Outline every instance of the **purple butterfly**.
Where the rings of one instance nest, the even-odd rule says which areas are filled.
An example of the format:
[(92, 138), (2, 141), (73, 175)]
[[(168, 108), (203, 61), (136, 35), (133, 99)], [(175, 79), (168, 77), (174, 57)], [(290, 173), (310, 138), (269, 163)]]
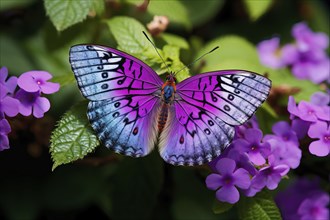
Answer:
[(177, 84), (173, 73), (168, 73), (165, 84), (158, 75), (147, 65), (138, 59), (121, 51), (106, 47), (94, 45), (76, 45), (70, 49), (70, 62), (82, 94), (90, 100), (87, 114), (90, 122), (97, 135), (104, 145), (118, 153), (134, 157), (145, 156), (151, 152), (155, 145), (159, 146), (160, 155), (166, 162), (176, 165), (200, 165), (210, 161), (219, 155), (230, 143), (234, 135), (234, 126), (242, 124), (248, 120), (265, 100), (270, 92), (271, 81), (264, 77), (252, 72), (241, 70), (225, 70), (206, 73), (191, 77)]

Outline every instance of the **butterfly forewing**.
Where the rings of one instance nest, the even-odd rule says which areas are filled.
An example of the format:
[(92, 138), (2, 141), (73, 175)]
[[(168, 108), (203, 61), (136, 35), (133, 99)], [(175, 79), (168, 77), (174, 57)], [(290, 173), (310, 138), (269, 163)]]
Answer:
[(230, 143), (234, 135), (234, 126), (242, 124), (250, 118), (267, 97), (272, 83), (267, 78), (251, 72), (239, 70), (227, 70), (201, 74), (187, 79), (177, 85), (177, 93), (175, 97), (174, 103), (171, 109), (170, 120), (161, 136), (160, 155), (169, 163), (181, 165), (189, 165), (202, 164), (211, 160), (222, 152)]
[(123, 52), (110, 48), (92, 45), (76, 45), (71, 48), (70, 53), (70, 62), (82, 94), (91, 101), (88, 106), (88, 112), (87, 114), (92, 126), (102, 143), (109, 148), (119, 153), (135, 157), (144, 156), (150, 152), (155, 144), (157, 137), (157, 125), (152, 123), (157, 120), (157, 114), (159, 110), (160, 100), (160, 89), (163, 82), (155, 72), (148, 66), (141, 61)]
[(159, 90), (163, 82), (155, 72), (148, 66), (141, 61), (125, 53), (109, 48), (99, 46), (85, 45), (78, 45), (72, 47), (70, 51), (70, 62), (80, 89), (83, 95), (90, 100), (100, 100), (109, 99), (115, 96), (128, 95), (144, 95), (153, 94)]

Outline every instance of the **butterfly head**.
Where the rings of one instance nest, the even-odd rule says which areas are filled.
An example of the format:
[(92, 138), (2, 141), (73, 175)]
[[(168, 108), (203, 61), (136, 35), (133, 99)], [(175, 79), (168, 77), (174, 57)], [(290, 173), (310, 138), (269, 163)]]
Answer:
[(177, 80), (175, 76), (174, 77), (174, 73), (169, 73), (171, 74), (167, 74), (166, 79), (167, 82), (173, 83), (177, 83)]

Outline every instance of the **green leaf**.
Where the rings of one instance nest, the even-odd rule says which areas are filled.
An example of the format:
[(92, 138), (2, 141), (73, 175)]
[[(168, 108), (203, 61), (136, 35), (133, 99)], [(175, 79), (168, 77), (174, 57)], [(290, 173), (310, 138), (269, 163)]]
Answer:
[(5, 66), (9, 69), (9, 74), (11, 75), (15, 74), (16, 75), (22, 74), (22, 73), (35, 68), (32, 63), (30, 59), (26, 56), (26, 52), (20, 44), (15, 41), (12, 37), (0, 34), (0, 48), (1, 66)]
[(246, 6), (252, 20), (256, 20), (260, 17), (265, 13), (266, 13), (268, 9), (269, 9), (273, 2), (273, 0), (244, 0)]
[(53, 77), (52, 81), (55, 82), (59, 83), (61, 85), (61, 89), (64, 86), (71, 85), (75, 83), (76, 82), (74, 76), (74, 74), (63, 74), (65, 75), (61, 75)]
[(158, 15), (167, 16), (172, 24), (177, 24), (182, 25), (189, 29), (190, 29), (192, 25), (189, 18), (189, 14), (187, 9), (183, 3), (182, 1), (175, 0), (169, 1), (155, 0), (150, 2), (148, 6), (148, 12), (152, 14), (153, 15)]
[(205, 72), (209, 71), (229, 69), (243, 69), (259, 73), (262, 73), (267, 69), (259, 63), (259, 61), (255, 46), (243, 38), (237, 36), (232, 35), (218, 38), (209, 43), (203, 48), (198, 53), (195, 58), (196, 59), (205, 53), (217, 46), (221, 47), (214, 52), (204, 57), (205, 64), (201, 70), (201, 72)]
[(127, 157), (120, 163), (117, 171), (112, 181), (113, 185), (112, 197), (114, 202), (113, 205), (113, 219), (150, 219), (152, 211), (155, 207), (158, 196), (163, 186), (164, 172), (163, 162), (157, 151), (153, 151), (152, 154), (142, 158), (131, 158)]
[(104, 13), (105, 9), (105, 4), (104, 0), (92, 0), (92, 4), (91, 11), (95, 12), (97, 16), (98, 15), (102, 15)]
[(62, 31), (67, 28), (75, 24), (83, 21), (87, 16), (89, 12), (93, 5), (91, 0), (56, 0), (58, 1), (52, 0), (44, 0), (44, 3), (47, 14), (58, 31)]
[[(147, 32), (147, 31), (143, 25), (135, 19), (133, 18), (121, 16), (118, 16), (106, 21), (110, 29), (110, 30), (118, 44), (118, 48), (126, 52), (135, 55), (140, 53), (140, 57), (144, 51), (153, 47), (143, 34), (142, 31)], [(148, 34), (147, 34), (151, 40), (153, 38)]]
[(274, 118), (278, 118), (278, 115), (277, 114), (268, 103), (264, 103), (261, 107), (262, 108), (271, 116)]
[(255, 197), (242, 197), (238, 205), (239, 216), (241, 220), (282, 220), (281, 215), (278, 208), (269, 192), (269, 191), (264, 190), (256, 195)]
[(169, 68), (174, 72), (176, 73), (179, 71), (180, 71), (176, 76), (176, 77), (178, 81), (179, 82), (189, 77), (190, 77), (189, 70), (188, 68), (184, 68), (185, 66), (180, 60), (179, 56), (180, 50), (180, 48), (176, 46), (166, 45), (163, 48), (163, 52), (165, 61), (168, 60), (170, 60)]
[(227, 211), (233, 207), (233, 204), (227, 203), (225, 202), (221, 202), (216, 199), (215, 200), (213, 204), (213, 208), (212, 206), (213, 211), (215, 214), (219, 214), (223, 213)]
[(221, 9), (225, 2), (225, 0), (202, 1), (183, 0), (179, 0), (181, 1), (188, 11), (189, 19), (193, 26), (197, 26), (205, 23), (214, 17)]
[(183, 38), (179, 36), (173, 34), (163, 33), (161, 36), (162, 39), (169, 45), (171, 45), (179, 47), (185, 49), (189, 49), (189, 45), (187, 41)]
[(82, 102), (72, 107), (67, 113), (66, 112), (53, 132), (51, 138), (51, 142), (50, 151), (52, 158), (54, 162), (52, 170), (54, 170), (58, 165), (69, 163), (78, 159), (82, 158), (95, 149), (99, 144), (97, 137), (93, 134), (92, 130), (86, 116), (87, 102)]
[(193, 26), (201, 25), (214, 17), (224, 4), (225, 0), (207, 1), (178, 0), (165, 1), (161, 0), (154, 0), (149, 2), (148, 9), (147, 9), (150, 14), (155, 15), (160, 15), (167, 16), (170, 21), (170, 25), (174, 24), (176, 26), (183, 26), (189, 29)]

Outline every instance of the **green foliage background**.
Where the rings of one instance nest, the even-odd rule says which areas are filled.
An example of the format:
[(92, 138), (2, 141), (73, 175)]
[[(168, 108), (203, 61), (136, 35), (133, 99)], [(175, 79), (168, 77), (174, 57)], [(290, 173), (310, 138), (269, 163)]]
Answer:
[[(219, 50), (207, 56), (188, 70), (181, 71), (177, 78), (180, 81), (188, 77), (202, 72), (225, 69), (244, 69), (260, 73), (267, 73), (275, 86), (287, 86), (301, 91), (294, 96), (298, 100), (309, 100), (310, 95), (322, 88), (308, 81), (295, 80), (288, 69), (276, 70), (268, 69), (260, 64), (255, 45), (262, 40), (279, 35), (285, 44), (291, 41), (290, 31), (295, 22), (306, 21), (315, 30), (329, 34), (329, 15), (327, 9), (329, 5), (326, 1), (310, 0), (236, 0), (200, 0), (151, 0), (147, 8), (143, 6), (144, 0), (0, 0), (0, 65), (8, 67), (11, 75), (18, 75), (29, 70), (38, 69), (46, 70), (54, 75), (53, 81), (61, 83), (61, 91), (50, 97), (52, 105), (51, 110), (46, 119), (38, 120), (21, 118), (11, 121), (14, 131), (11, 135), (11, 149), (0, 153), (0, 219), (83, 219), (90, 215), (95, 219), (177, 219), (181, 220), (200, 219), (282, 219), (273, 199), (273, 193), (263, 191), (253, 198), (242, 198), (238, 204), (234, 206), (214, 201), (214, 192), (206, 189), (204, 180), (209, 171), (206, 166), (193, 168), (174, 167), (164, 163), (156, 151), (144, 158), (134, 159), (117, 155), (100, 146), (88, 123), (85, 113), (87, 103), (80, 94), (68, 61), (68, 51), (71, 46), (80, 43), (89, 43), (106, 45), (120, 49), (137, 57), (151, 66), (161, 76), (166, 72), (166, 68), (142, 33), (155, 14), (169, 17), (170, 24), (166, 32), (158, 36), (150, 36), (168, 65), (174, 71), (181, 69), (198, 57), (216, 46), (220, 46)], [(264, 132), (269, 132), (273, 122), (287, 116), (279, 114), (267, 104), (257, 113)], [(56, 129), (52, 132), (51, 144), (37, 142), (43, 134), (33, 131), (33, 125), (44, 126), (49, 130), (54, 130), (55, 121), (58, 121)], [(288, 96), (280, 96), (278, 103), (284, 109)], [(285, 187), (293, 178), (283, 180), (280, 187)]]

